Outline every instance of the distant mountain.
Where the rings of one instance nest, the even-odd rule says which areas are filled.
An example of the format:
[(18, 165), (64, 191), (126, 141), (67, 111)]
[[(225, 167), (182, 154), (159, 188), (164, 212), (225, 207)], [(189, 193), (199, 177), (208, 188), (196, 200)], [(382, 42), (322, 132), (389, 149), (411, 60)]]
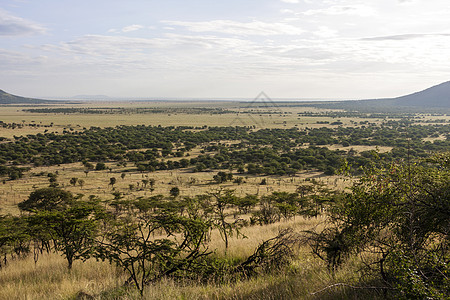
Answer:
[[(312, 102), (297, 104), (286, 104), (283, 106), (305, 106), (332, 109), (342, 109), (348, 111), (356, 111), (370, 113), (375, 112), (416, 113), (420, 112), (425, 113), (450, 113), (450, 81), (448, 81), (419, 92), (395, 98), (372, 99), (362, 100), (355, 100)], [(276, 103), (280, 106), (281, 104)]]
[(405, 106), (432, 107), (439, 108), (437, 107), (450, 108), (450, 81), (448, 81), (429, 88), (422, 91), (407, 95), (391, 99), (393, 102), (392, 104), (396, 106)]
[(53, 103), (56, 101), (39, 99), (29, 98), (23, 97), (10, 94), (2, 90), (0, 90), (0, 104), (38, 104), (49, 103)]

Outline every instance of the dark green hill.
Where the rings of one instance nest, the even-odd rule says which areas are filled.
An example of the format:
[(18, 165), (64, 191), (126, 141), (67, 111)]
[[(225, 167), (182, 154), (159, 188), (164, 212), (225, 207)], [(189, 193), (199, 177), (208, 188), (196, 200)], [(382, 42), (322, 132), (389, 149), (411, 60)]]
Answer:
[(6, 92), (2, 90), (0, 90), (0, 104), (34, 104), (53, 103), (57, 101), (39, 99), (29, 98), (13, 95)]

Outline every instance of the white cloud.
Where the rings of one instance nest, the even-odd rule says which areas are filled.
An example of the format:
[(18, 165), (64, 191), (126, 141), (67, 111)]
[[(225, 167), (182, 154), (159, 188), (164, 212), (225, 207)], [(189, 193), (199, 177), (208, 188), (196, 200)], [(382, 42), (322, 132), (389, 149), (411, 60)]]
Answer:
[(326, 39), (333, 38), (337, 38), (338, 36), (338, 31), (330, 28), (326, 26), (319, 26), (318, 30), (314, 31), (313, 34), (318, 37), (321, 38)]
[(121, 33), (119, 32), (125, 33), (139, 30), (145, 28), (145, 26), (134, 24), (132, 25), (126, 26), (119, 30), (118, 30), (114, 28), (108, 30), (109, 33)]
[(268, 23), (259, 21), (245, 22), (240, 22), (229, 20), (212, 20), (214, 21), (197, 22), (175, 21), (162, 21), (165, 23), (174, 26), (179, 26), (184, 27), (188, 30), (194, 32), (211, 32), (247, 36), (254, 35), (258, 36), (281, 35), (298, 35), (304, 33), (303, 29), (299, 27), (284, 23)]
[(355, 5), (335, 5), (324, 8), (318, 9), (313, 9), (303, 12), (303, 14), (308, 16), (324, 14), (322, 15), (354, 15), (364, 17), (368, 17), (376, 15), (375, 9), (370, 6), (365, 5), (361, 4), (357, 4)]
[(422, 38), (433, 37), (450, 37), (450, 34), (446, 33), (436, 34), (429, 33), (431, 34), (415, 33), (410, 33), (408, 34), (403, 34), (395, 35), (383, 36), (364, 38), (362, 38), (362, 40), (371, 41), (386, 41), (390, 40), (397, 41), (409, 40)]
[(136, 31), (144, 28), (145, 27), (141, 25), (137, 25), (135, 24), (133, 25), (127, 26), (123, 28), (122, 27), (122, 32), (127, 32)]
[(3, 70), (7, 69), (10, 71), (26, 69), (33, 65), (40, 65), (47, 60), (47, 56), (33, 56), (15, 51), (12, 51), (0, 48), (0, 65), (2, 66)]
[(299, 3), (299, 0), (281, 0), (281, 2), (294, 4)]
[(280, 12), (284, 14), (294, 14), (295, 12), (293, 10), (289, 9), (281, 9)]
[(0, 9), (0, 36), (16, 36), (37, 34), (41, 34), (45, 33), (46, 29), (41, 25), (31, 21), (12, 15), (4, 10)]

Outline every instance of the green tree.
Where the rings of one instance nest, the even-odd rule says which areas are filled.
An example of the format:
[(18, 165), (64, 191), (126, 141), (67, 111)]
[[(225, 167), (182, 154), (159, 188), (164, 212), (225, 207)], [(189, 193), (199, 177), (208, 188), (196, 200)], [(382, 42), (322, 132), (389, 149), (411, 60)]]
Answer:
[(7, 264), (7, 254), (14, 254), (20, 256), (28, 254), (29, 250), (30, 233), (27, 227), (25, 218), (21, 217), (14, 216), (8, 215), (0, 215), (0, 255), (3, 257), (0, 261), (0, 268), (2, 267), (2, 263)]
[(55, 188), (58, 186), (57, 179), (57, 174), (53, 173), (48, 173), (48, 176), (50, 184), (49, 186)]
[(111, 177), (110, 180), (110, 181), (109, 185), (113, 186), (111, 187), (114, 188), (114, 186), (116, 183), (116, 178), (115, 177)]
[(232, 180), (233, 178), (233, 177), (232, 173), (228, 173), (221, 171), (212, 177), (215, 182), (220, 184), (221, 183)]
[(78, 182), (78, 178), (74, 177), (70, 179), (70, 183), (71, 185), (76, 186), (77, 182)]
[(199, 217), (183, 217), (178, 210), (171, 207), (160, 197), (153, 197), (148, 199), (143, 199), (129, 203), (121, 203), (117, 205), (127, 205), (121, 211), (126, 213), (118, 215), (115, 219), (107, 222), (107, 230), (102, 238), (98, 240), (96, 255), (100, 260), (109, 260), (125, 271), (129, 276), (128, 283), (135, 285), (142, 295), (145, 285), (165, 277), (196, 276), (196, 270), (201, 267), (201, 259), (211, 253), (202, 247), (206, 241), (206, 236), (210, 229), (209, 224)]
[(82, 179), (78, 179), (78, 183), (81, 189), (82, 187), (83, 189), (83, 187), (85, 183), (86, 182)]
[(149, 180), (147, 179), (143, 179), (141, 180), (143, 185), (144, 185), (144, 187), (145, 189), (148, 184), (149, 184)]
[(42, 210), (60, 210), (65, 208), (71, 205), (75, 200), (72, 193), (63, 190), (59, 188), (50, 187), (38, 189), (30, 193), (28, 199), (23, 201), (18, 204), (19, 210), (30, 212)]
[(106, 170), (106, 166), (105, 163), (101, 162), (98, 162), (96, 165), (95, 170), (99, 171), (104, 170)]
[(235, 213), (233, 213), (231, 209), (235, 207), (237, 202), (237, 198), (232, 190), (223, 190), (221, 189), (215, 192), (207, 193), (210, 197), (210, 202), (208, 210), (212, 217), (213, 224), (218, 230), (222, 238), (225, 243), (225, 248), (228, 249), (229, 242), (229, 238), (235, 234), (238, 236), (242, 235), (240, 229), (243, 224), (243, 219), (236, 219), (232, 222), (229, 217), (232, 215), (238, 215)]
[(169, 193), (170, 193), (171, 196), (175, 198), (179, 196), (180, 194), (180, 189), (178, 187), (175, 187), (171, 188)]
[(371, 261), (365, 262), (392, 288), (397, 289), (400, 297), (407, 299), (438, 299), (450, 294), (450, 286), (448, 276), (450, 259), (450, 151), (425, 161), (394, 163), (381, 168), (376, 167), (367, 169), (365, 175), (351, 187), (351, 191), (338, 196), (330, 212), (330, 226), (318, 234), (312, 233), (310, 243), (315, 253), (327, 261), (331, 269), (337, 268), (345, 258), (352, 254), (372, 253)]
[(76, 198), (69, 192), (54, 188), (44, 188), (32, 192), (27, 200), (19, 203), (19, 208), (24, 211), (30, 212), (27, 219), (30, 229), (39, 235), (50, 238), (53, 242), (53, 246), (56, 251), (60, 251), (66, 259), (68, 264), (70, 270), (75, 259), (85, 259), (89, 257), (93, 249), (98, 220), (102, 214), (102, 210), (98, 200), (92, 197), (87, 201), (84, 201), (80, 198)]

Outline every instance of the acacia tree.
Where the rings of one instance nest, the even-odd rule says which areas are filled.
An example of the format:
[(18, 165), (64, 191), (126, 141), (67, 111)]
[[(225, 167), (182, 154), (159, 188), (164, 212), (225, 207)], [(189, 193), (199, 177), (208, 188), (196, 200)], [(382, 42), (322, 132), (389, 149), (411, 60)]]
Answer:
[(10, 254), (11, 256), (16, 255), (21, 256), (27, 254), (29, 250), (30, 233), (27, 229), (26, 223), (24, 218), (15, 216), (7, 215), (0, 215), (0, 269), (2, 265), (7, 263), (7, 255)]
[(310, 243), (315, 253), (327, 261), (331, 269), (335, 269), (348, 255), (355, 254), (373, 253), (364, 259), (371, 270), (375, 270), (382, 280), (391, 288), (396, 289), (401, 297), (409, 299), (438, 299), (450, 294), (449, 276), (450, 266), (450, 151), (427, 160), (413, 163), (392, 164), (384, 167), (368, 169), (363, 177), (352, 186), (351, 192), (345, 193), (336, 198), (336, 203), (332, 208), (329, 227), (319, 233), (311, 233)]
[[(205, 246), (206, 236), (210, 228), (210, 224), (200, 217), (183, 217), (175, 206), (169, 205), (173, 200), (169, 202), (159, 197), (153, 197), (146, 199), (141, 199), (126, 204), (126, 209), (120, 209), (124, 213), (114, 217), (106, 222), (107, 229), (102, 237), (97, 240), (96, 258), (103, 260), (108, 260), (124, 270), (129, 276), (127, 283), (134, 284), (142, 296), (145, 285), (166, 276), (176, 277), (181, 276), (187, 278), (196, 276), (195, 270), (199, 268), (200, 260), (210, 254)], [(125, 205), (120, 203), (116, 205)], [(157, 237), (153, 236), (157, 233)]]
[(111, 177), (110, 180), (110, 181), (109, 185), (113, 186), (111, 187), (114, 188), (114, 186), (116, 183), (116, 178), (115, 177)]
[(29, 212), (38, 211), (42, 210), (63, 209), (68, 206), (75, 201), (74, 197), (70, 192), (57, 188), (53, 187), (44, 188), (38, 189), (30, 193), (29, 198), (19, 203), (18, 206), (20, 210)]
[(83, 189), (83, 187), (85, 183), (86, 182), (82, 179), (78, 179), (78, 183), (81, 189), (82, 187)]
[(77, 182), (78, 182), (78, 178), (74, 177), (72, 178), (71, 178), (69, 182), (70, 182), (71, 185), (76, 186)]
[(178, 197), (180, 193), (180, 189), (178, 187), (174, 187), (172, 188), (171, 188), (169, 192), (172, 197), (174, 198)]
[(29, 212), (27, 219), (30, 231), (34, 233), (33, 237), (39, 239), (47, 239), (53, 241), (53, 247), (55, 251), (61, 251), (67, 262), (70, 270), (75, 259), (85, 259), (89, 257), (92, 251), (98, 222), (103, 213), (98, 200), (92, 197), (89, 200), (85, 201), (80, 198), (74, 198), (71, 193), (57, 188), (44, 188), (32, 192), (27, 200), (19, 203), (19, 208), (23, 211)]
[(237, 236), (242, 235), (240, 229), (243, 224), (243, 219), (236, 219), (230, 223), (229, 216), (233, 215), (237, 216), (238, 214), (230, 211), (229, 209), (235, 207), (239, 199), (234, 195), (234, 191), (226, 189), (226, 190), (219, 189), (218, 191), (208, 193), (210, 203), (208, 208), (206, 208), (206, 211), (211, 214), (215, 228), (217, 228), (222, 238), (225, 243), (225, 249), (228, 249), (229, 242), (228, 240), (235, 232)]

